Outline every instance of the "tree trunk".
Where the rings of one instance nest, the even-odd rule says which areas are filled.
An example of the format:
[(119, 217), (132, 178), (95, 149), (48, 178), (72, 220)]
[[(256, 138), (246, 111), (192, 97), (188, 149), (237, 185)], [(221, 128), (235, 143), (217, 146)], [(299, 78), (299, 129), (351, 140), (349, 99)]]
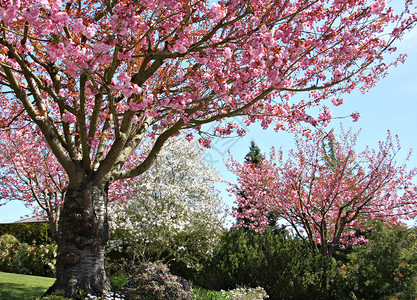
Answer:
[(101, 296), (104, 291), (109, 291), (111, 286), (105, 272), (105, 247), (108, 241), (109, 233), (107, 210), (107, 186), (104, 184), (98, 184), (90, 179), (86, 179), (77, 187), (69, 188), (66, 195), (60, 218), (58, 241), (58, 254), (56, 266), (56, 281), (48, 290), (45, 294), (50, 294), (59, 290), (65, 290), (65, 297), (80, 299), (81, 293), (86, 292), (94, 295)]
[(48, 220), (50, 227), (50, 233), (51, 237), (54, 242), (58, 242), (58, 224), (60, 213), (60, 208), (57, 208), (48, 213)]

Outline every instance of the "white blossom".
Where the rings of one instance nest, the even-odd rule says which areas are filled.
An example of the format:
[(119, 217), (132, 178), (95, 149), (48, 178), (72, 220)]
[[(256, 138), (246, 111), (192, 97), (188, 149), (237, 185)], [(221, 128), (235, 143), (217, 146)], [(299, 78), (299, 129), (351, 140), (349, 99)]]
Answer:
[(198, 260), (208, 255), (218, 241), (218, 237), (223, 227), (226, 213), (218, 191), (214, 185), (219, 179), (214, 169), (207, 163), (203, 161), (201, 148), (194, 141), (188, 142), (180, 136), (168, 141), (151, 167), (146, 173), (130, 182), (130, 187), (135, 191), (124, 204), (111, 203), (112, 220), (111, 225), (113, 238), (109, 244), (108, 250), (119, 251), (121, 246), (125, 248), (130, 245), (136, 258), (146, 260), (173, 259), (194, 267)]

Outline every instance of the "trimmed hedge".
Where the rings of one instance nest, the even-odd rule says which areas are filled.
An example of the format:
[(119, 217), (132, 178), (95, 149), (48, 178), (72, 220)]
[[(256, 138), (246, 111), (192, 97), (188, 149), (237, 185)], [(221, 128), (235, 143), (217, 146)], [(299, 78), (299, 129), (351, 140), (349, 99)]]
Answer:
[(17, 238), (19, 242), (24, 243), (33, 244), (35, 240), (36, 245), (41, 245), (48, 244), (52, 243), (52, 239), (50, 233), (50, 225), (45, 222), (40, 222), (38, 223), (16, 223), (0, 224), (0, 236), (6, 234), (10, 234)]

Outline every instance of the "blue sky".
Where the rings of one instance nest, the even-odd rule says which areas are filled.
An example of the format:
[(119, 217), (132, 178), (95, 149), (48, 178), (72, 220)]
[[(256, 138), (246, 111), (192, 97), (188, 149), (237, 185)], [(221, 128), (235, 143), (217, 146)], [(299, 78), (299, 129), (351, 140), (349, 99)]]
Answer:
[[(378, 141), (385, 138), (388, 129), (394, 134), (398, 134), (400, 139), (403, 150), (398, 158), (402, 158), (408, 153), (408, 149), (413, 148), (415, 152), (409, 163), (409, 167), (417, 167), (417, 28), (408, 33), (398, 45), (398, 53), (408, 53), (406, 63), (391, 69), (389, 75), (378, 83), (376, 87), (366, 94), (356, 92), (349, 95), (344, 95), (345, 103), (337, 108), (333, 106), (333, 117), (346, 116), (357, 110), (361, 115), (360, 121), (354, 123), (348, 118), (341, 120), (335, 120), (328, 126), (338, 128), (341, 121), (345, 128), (351, 127), (355, 130), (362, 129), (357, 145), (361, 149), (368, 145), (372, 147), (376, 146)], [(228, 150), (237, 159), (243, 161), (244, 157), (248, 151), (251, 139), (255, 141), (263, 152), (269, 153), (271, 146), (278, 148), (282, 146), (284, 151), (293, 147), (293, 135), (285, 132), (276, 133), (273, 129), (264, 131), (258, 125), (248, 127), (248, 134), (242, 138), (215, 139), (212, 144), (213, 148), (206, 151), (205, 158), (217, 169), (220, 176), (227, 181), (235, 181), (233, 174), (227, 170), (223, 161), (228, 158)], [(0, 207), (0, 223), (15, 221), (31, 213), (22, 203), (15, 201)], [(233, 198), (228, 196), (225, 184), (219, 184), (222, 197), (229, 206), (233, 204)], [(332, 107), (330, 100), (325, 104)], [(392, 2), (396, 4), (397, 0)]]

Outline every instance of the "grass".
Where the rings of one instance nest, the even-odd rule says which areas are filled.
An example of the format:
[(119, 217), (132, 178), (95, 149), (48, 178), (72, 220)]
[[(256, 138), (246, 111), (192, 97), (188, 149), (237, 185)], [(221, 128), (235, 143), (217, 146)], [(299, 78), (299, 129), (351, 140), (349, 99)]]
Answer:
[(36, 298), (41, 297), (48, 288), (54, 283), (55, 279), (53, 278), (34, 276), (17, 274), (0, 272), (0, 299), (9, 300), (27, 300)]
[[(26, 275), (0, 272), (0, 300), (32, 300), (42, 296), (47, 289), (54, 283), (55, 279), (53, 278)], [(193, 290), (193, 300), (226, 300), (227, 299), (228, 292), (222, 291), (211, 291), (195, 287)], [(126, 278), (116, 278), (117, 280), (121, 280)]]

